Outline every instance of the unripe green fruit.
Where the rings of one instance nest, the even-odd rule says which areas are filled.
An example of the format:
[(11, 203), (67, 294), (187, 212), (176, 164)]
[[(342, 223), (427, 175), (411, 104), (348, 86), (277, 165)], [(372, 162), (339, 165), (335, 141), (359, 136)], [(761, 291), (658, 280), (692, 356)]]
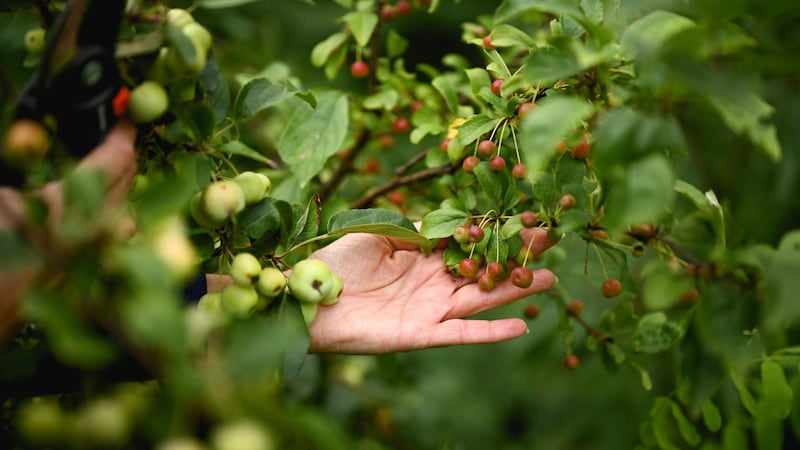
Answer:
[(274, 298), (281, 294), (284, 290), (287, 283), (285, 275), (279, 269), (272, 267), (268, 267), (261, 270), (256, 286), (257, 292), (261, 295), (268, 298)]
[(154, 121), (163, 115), (166, 111), (169, 105), (169, 100), (167, 92), (161, 84), (152, 80), (146, 80), (131, 91), (128, 103), (128, 113), (131, 120), (138, 123), (145, 123)]
[(288, 285), (290, 290), (295, 297), (302, 302), (311, 303), (319, 303), (326, 295), (331, 286), (330, 279), (332, 274), (327, 265), (322, 260), (316, 259), (306, 259), (297, 263), (293, 269), (288, 281)]
[(193, 22), (184, 26), (181, 30), (194, 44), (206, 54), (212, 46), (212, 36), (208, 30), (197, 22)]
[(253, 287), (247, 287), (233, 284), (226, 287), (222, 292), (221, 302), (223, 309), (234, 317), (243, 318), (252, 314), (256, 308), (259, 300), (258, 295)]
[(221, 425), (217, 427), (212, 431), (210, 439), (212, 446), (214, 450), (273, 450), (275, 445), (271, 436), (259, 423), (248, 420), (241, 420)]
[(207, 217), (214, 222), (225, 222), (232, 216), (243, 210), (245, 206), (245, 201), (244, 194), (240, 186), (235, 182), (228, 180), (221, 180), (209, 184), (204, 190), (202, 198), (202, 209)]
[(195, 248), (192, 243), (186, 235), (182, 221), (176, 218), (171, 218), (157, 228), (157, 232), (152, 237), (152, 246), (155, 252), (171, 271), (175, 275), (181, 279), (186, 279), (195, 274), (197, 265), (200, 259)]
[(198, 302), (197, 307), (213, 313), (223, 312), (221, 300), (222, 302), (222, 292), (208, 292), (201, 297)]
[(166, 19), (167, 23), (175, 26), (181, 29), (189, 24), (196, 22), (193, 17), (187, 10), (178, 8), (172, 8), (167, 11), (166, 15)]
[(271, 181), (266, 175), (259, 173), (250, 171), (246, 171), (241, 173), (231, 180), (240, 185), (244, 194), (246, 204), (248, 205), (256, 203), (266, 197), (271, 192)]
[(209, 230), (217, 230), (225, 224), (225, 220), (220, 221), (214, 220), (208, 215), (203, 207), (203, 193), (202, 191), (195, 194), (190, 201), (189, 207), (189, 211), (192, 218), (198, 225)]
[(167, 66), (171, 71), (179, 76), (195, 76), (201, 73), (207, 61), (207, 52), (203, 50), (198, 42), (192, 41), (194, 49), (194, 58), (190, 60), (186, 60), (182, 57), (180, 52), (173, 47), (169, 47), (165, 57)]
[(231, 263), (230, 274), (235, 284), (246, 287), (252, 286), (258, 279), (258, 277), (262, 269), (259, 261), (252, 253), (243, 253), (236, 254)]
[(338, 301), (341, 296), (343, 292), (344, 284), (343, 280), (337, 274), (332, 274), (331, 279), (331, 285), (327, 292), (327, 293), (320, 303), (323, 305), (330, 305), (334, 304)]
[(319, 305), (318, 303), (312, 303), (300, 302), (301, 311), (306, 325), (310, 325), (316, 317), (318, 311)]
[(124, 408), (120, 403), (108, 398), (98, 398), (84, 405), (77, 413), (74, 419), (72, 428), (74, 444), (91, 448), (116, 448), (120, 446), (127, 440), (131, 430), (131, 420)]
[(42, 28), (36, 28), (27, 31), (24, 37), (24, 45), (27, 51), (32, 54), (40, 53), (45, 50), (46, 42), (46, 31)]
[(155, 450), (206, 450), (205, 446), (194, 438), (192, 437), (173, 437), (158, 444)]
[(25, 404), (19, 409), (16, 420), (17, 426), (23, 437), (30, 443), (39, 446), (52, 446), (63, 438), (64, 427), (66, 424), (66, 418), (59, 405), (55, 400), (38, 398)]

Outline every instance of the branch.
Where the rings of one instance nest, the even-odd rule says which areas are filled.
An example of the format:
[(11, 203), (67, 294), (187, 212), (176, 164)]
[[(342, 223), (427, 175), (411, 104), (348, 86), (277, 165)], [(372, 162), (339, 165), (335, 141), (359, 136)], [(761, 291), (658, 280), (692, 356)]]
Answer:
[(368, 207), (380, 196), (400, 186), (422, 181), (451, 173), (455, 170), (457, 166), (451, 164), (447, 164), (442, 166), (427, 169), (405, 176), (396, 176), (383, 185), (374, 188), (369, 191), (363, 196), (350, 205), (350, 209), (359, 209)]
[(370, 141), (372, 133), (367, 128), (359, 133), (353, 146), (345, 155), (334, 173), (328, 181), (322, 184), (319, 196), (321, 201), (325, 201), (329, 197), (342, 181), (346, 175), (353, 171), (353, 162)]

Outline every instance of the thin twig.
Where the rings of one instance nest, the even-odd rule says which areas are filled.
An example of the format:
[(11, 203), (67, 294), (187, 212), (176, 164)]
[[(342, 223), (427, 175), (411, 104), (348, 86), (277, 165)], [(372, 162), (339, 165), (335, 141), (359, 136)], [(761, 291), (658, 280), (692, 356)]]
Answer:
[(372, 205), (375, 200), (382, 195), (400, 186), (414, 183), (451, 173), (458, 167), (450, 163), (442, 166), (427, 169), (405, 176), (394, 177), (386, 183), (371, 190), (350, 205), (350, 209), (357, 209), (366, 208)]

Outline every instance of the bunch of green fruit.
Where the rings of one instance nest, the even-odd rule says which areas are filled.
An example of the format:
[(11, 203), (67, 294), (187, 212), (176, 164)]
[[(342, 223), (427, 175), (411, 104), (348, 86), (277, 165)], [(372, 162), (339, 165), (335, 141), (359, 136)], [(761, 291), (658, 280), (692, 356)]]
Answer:
[(235, 215), (242, 211), (247, 206), (257, 203), (269, 195), (271, 188), (271, 180), (265, 174), (245, 170), (231, 179), (214, 181), (193, 196), (190, 202), (190, 214), (194, 221), (202, 227), (211, 230), (216, 230), (223, 226)]
[(295, 265), (288, 280), (289, 291), (299, 301), (306, 323), (310, 324), (316, 316), (319, 305), (332, 305), (338, 301), (343, 291), (344, 284), (342, 279), (331, 271), (325, 262), (318, 259), (310, 258), (302, 260)]

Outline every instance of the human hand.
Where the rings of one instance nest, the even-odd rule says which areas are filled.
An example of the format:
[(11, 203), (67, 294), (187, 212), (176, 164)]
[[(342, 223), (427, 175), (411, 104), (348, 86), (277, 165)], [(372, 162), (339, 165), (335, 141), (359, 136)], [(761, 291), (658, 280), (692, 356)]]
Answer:
[[(481, 291), (474, 279), (454, 278), (445, 268), (440, 250), (425, 256), (415, 245), (391, 238), (367, 234), (350, 234), (311, 255), (324, 261), (344, 282), (344, 290), (339, 302), (329, 306), (320, 306), (315, 319), (309, 326), (311, 337), (310, 352), (330, 352), (360, 354), (374, 354), (462, 344), (492, 343), (515, 338), (528, 332), (526, 322), (519, 318), (491, 320), (468, 320), (464, 318), (549, 289), (556, 281), (555, 276), (547, 269), (535, 270), (533, 284), (525, 289), (512, 285), (508, 277), (498, 282), (492, 291)], [(531, 250), (536, 256), (554, 244), (547, 239), (545, 230), (538, 228), (521, 231), (527, 244), (532, 238)]]

